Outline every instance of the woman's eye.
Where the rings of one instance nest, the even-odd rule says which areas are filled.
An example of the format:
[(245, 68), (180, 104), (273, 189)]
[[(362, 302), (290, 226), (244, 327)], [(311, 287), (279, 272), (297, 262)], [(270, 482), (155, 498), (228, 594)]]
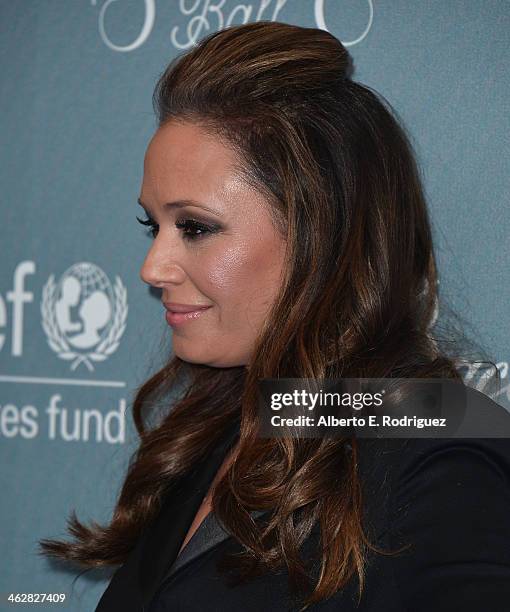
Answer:
[(187, 219), (176, 222), (176, 227), (183, 230), (183, 237), (188, 240), (194, 240), (202, 237), (209, 233), (213, 233), (214, 228), (210, 227), (192, 219)]
[[(209, 226), (192, 219), (187, 219), (176, 222), (176, 227), (182, 231), (183, 238), (187, 240), (196, 240), (216, 231), (217, 231), (218, 227)], [(146, 219), (141, 219), (137, 217), (136, 218), (140, 224), (150, 227), (149, 234), (154, 238), (156, 237), (159, 231), (159, 226), (148, 214)]]
[(137, 216), (136, 218), (141, 225), (149, 226), (149, 234), (154, 238), (156, 237), (159, 230), (159, 225), (150, 217), (148, 215), (146, 219), (141, 219)]

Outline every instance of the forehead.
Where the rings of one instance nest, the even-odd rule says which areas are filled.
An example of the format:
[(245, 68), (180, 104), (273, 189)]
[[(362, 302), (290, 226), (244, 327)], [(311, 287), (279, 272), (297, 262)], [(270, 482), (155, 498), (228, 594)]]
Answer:
[(240, 162), (234, 152), (218, 137), (209, 133), (196, 124), (173, 121), (157, 129), (148, 145), (144, 160), (144, 188), (151, 191), (156, 198), (160, 192), (166, 192), (170, 189), (183, 189), (196, 191), (202, 189), (209, 191), (223, 188), (230, 182), (239, 177), (235, 166)]

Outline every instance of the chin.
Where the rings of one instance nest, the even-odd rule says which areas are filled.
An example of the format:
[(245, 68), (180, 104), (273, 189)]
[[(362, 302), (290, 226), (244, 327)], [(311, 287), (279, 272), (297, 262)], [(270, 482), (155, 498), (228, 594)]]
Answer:
[(219, 358), (208, 357), (204, 354), (200, 354), (199, 350), (195, 354), (184, 351), (180, 351), (174, 348), (173, 353), (182, 360), (194, 364), (198, 364), (211, 367), (219, 368), (240, 367), (246, 365), (243, 363), (239, 363), (234, 360), (230, 361), (223, 358)]
[(210, 358), (212, 357), (202, 344), (202, 347), (199, 342), (186, 341), (182, 342), (174, 336), (172, 349), (174, 354), (179, 358), (184, 361), (195, 364), (208, 365), (213, 365), (211, 362), (215, 360)]
[(199, 364), (206, 364), (206, 360), (203, 355), (202, 356), (198, 350), (197, 352), (182, 350), (174, 346), (173, 348), (173, 352), (176, 356), (182, 360), (190, 363)]
[(248, 359), (241, 355), (226, 355), (226, 351), (224, 347), (216, 346), (216, 350), (210, 350), (210, 345), (204, 342), (178, 339), (174, 334), (172, 348), (175, 355), (182, 360), (194, 364), (198, 364), (206, 366), (220, 368), (239, 367), (246, 366)]

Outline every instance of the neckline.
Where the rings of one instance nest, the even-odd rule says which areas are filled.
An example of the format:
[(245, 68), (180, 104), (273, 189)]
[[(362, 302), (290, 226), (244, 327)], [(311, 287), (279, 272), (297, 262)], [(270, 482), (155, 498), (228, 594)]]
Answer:
[[(187, 542), (180, 550), (176, 558), (176, 562), (193, 541), (198, 532), (199, 532), (206, 521), (208, 521), (213, 511), (211, 509), (200, 522)], [(186, 539), (187, 533), (186, 535), (184, 539)]]
[(180, 559), (186, 557), (190, 551), (192, 551), (195, 546), (196, 542), (200, 539), (203, 534), (204, 530), (207, 531), (207, 529), (213, 522), (218, 523), (213, 514), (212, 509), (204, 518), (200, 523), (187, 543), (180, 551), (170, 569), (179, 562)]

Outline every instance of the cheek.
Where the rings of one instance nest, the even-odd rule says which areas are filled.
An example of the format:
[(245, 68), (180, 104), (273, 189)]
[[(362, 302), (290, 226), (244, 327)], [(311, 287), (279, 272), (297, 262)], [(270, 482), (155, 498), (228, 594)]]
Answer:
[(238, 247), (222, 248), (218, 249), (216, 253), (211, 253), (208, 258), (204, 271), (206, 275), (206, 281), (211, 291), (211, 298), (219, 302), (227, 296), (234, 293), (244, 275), (251, 264), (251, 259), (249, 250), (244, 247)]
[(225, 249), (208, 261), (206, 283), (210, 289), (209, 296), (220, 309), (220, 316), (229, 314), (229, 321), (241, 324), (252, 323), (259, 323), (260, 319), (264, 317), (273, 300), (279, 286), (282, 261), (282, 254), (278, 244), (258, 242), (247, 247), (246, 245)]

